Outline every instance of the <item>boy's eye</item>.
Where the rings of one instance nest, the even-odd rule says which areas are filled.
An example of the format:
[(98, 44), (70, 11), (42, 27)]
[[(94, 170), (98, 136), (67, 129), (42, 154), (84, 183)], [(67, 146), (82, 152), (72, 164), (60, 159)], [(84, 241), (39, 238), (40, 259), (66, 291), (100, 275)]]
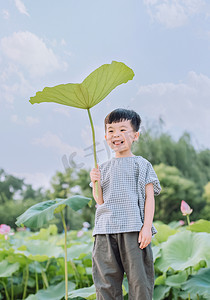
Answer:
[(125, 129), (121, 129), (121, 131), (127, 131)]
[(110, 132), (114, 132), (111, 130), (107, 131)]

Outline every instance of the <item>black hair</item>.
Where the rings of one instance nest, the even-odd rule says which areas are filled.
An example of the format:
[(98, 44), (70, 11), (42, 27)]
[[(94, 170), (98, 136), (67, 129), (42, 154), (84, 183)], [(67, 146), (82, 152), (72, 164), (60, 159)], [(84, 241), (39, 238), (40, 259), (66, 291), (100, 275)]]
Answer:
[(122, 108), (119, 108), (114, 110), (106, 116), (104, 121), (105, 125), (105, 132), (106, 130), (106, 124), (109, 124), (119, 122), (126, 120), (130, 120), (132, 128), (136, 132), (139, 130), (141, 122), (141, 119), (138, 113), (135, 112), (135, 111)]

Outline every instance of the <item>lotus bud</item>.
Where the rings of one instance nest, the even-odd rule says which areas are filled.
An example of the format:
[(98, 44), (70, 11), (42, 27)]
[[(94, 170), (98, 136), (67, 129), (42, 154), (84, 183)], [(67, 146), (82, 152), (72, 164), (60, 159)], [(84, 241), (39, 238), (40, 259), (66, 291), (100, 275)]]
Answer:
[(182, 199), (181, 206), (181, 211), (184, 216), (190, 215), (192, 213), (193, 209), (191, 209), (189, 205), (183, 200)]

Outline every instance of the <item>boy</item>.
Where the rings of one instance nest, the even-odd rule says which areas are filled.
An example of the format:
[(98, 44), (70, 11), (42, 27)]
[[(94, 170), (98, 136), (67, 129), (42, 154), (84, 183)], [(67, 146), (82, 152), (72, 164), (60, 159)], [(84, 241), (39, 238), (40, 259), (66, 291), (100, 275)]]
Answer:
[[(152, 300), (154, 284), (154, 269), (151, 245), (151, 237), (157, 232), (152, 223), (154, 214), (154, 194), (158, 195), (161, 189), (159, 181), (155, 172), (152, 166), (147, 160), (140, 156), (135, 156), (131, 151), (132, 142), (139, 140), (139, 129), (141, 121), (140, 117), (134, 110), (120, 109), (116, 109), (106, 116), (105, 121), (105, 138), (110, 148), (115, 151), (115, 157), (95, 168), (91, 170), (90, 174), (93, 190), (93, 196), (98, 205), (95, 218), (95, 226), (93, 232), (95, 238), (92, 256), (92, 264), (93, 278), (96, 289), (97, 300), (123, 300), (122, 285), (124, 271), (127, 276), (129, 287), (129, 300)], [(98, 196), (96, 196), (96, 189), (95, 182), (98, 181)]]

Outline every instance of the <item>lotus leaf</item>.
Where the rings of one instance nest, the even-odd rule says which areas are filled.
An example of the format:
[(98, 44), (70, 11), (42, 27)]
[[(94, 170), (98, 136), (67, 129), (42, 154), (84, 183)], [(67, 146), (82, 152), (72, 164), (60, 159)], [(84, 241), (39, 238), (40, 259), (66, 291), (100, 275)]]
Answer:
[(158, 300), (167, 299), (168, 294), (170, 290), (170, 287), (161, 285), (160, 285), (156, 287), (155, 287), (153, 296), (153, 300)]
[(37, 92), (35, 96), (30, 98), (31, 103), (53, 102), (65, 105), (79, 108), (84, 109), (88, 109), (94, 106), (104, 99), (115, 87), (132, 79), (134, 75), (133, 71), (123, 63), (114, 61), (110, 64), (105, 64), (101, 66), (91, 73), (83, 82), (79, 84), (75, 84), (71, 83), (58, 85), (54, 87), (47, 87), (41, 92)]
[(174, 287), (181, 287), (182, 284), (187, 280), (188, 276), (186, 271), (182, 271), (177, 274), (167, 277), (165, 282), (167, 286), (168, 285)]
[(41, 241), (33, 240), (29, 242), (25, 242), (25, 243), (24, 247), (27, 249), (19, 249), (14, 252), (17, 254), (22, 254), (29, 258), (29, 259), (41, 262), (48, 260), (48, 259), (53, 257), (57, 258), (58, 257), (63, 253), (63, 249), (60, 247), (52, 245), (49, 244), (49, 242), (40, 240)]
[(208, 264), (210, 261), (210, 256), (209, 252), (210, 248), (210, 234), (206, 233), (195, 233), (188, 231), (184, 231), (175, 234), (175, 235), (170, 236), (166, 242), (162, 243), (162, 256), (156, 260), (156, 267), (163, 271), (163, 272), (167, 271), (170, 267), (176, 270), (183, 270), (189, 267), (192, 267), (198, 263), (202, 260), (206, 260)]
[(78, 289), (70, 292), (68, 295), (69, 299), (72, 299), (78, 297), (82, 297), (89, 300), (95, 300), (96, 290), (95, 292), (95, 287), (93, 284), (92, 286), (85, 288)]
[(210, 291), (210, 268), (203, 268), (205, 269), (200, 269), (196, 275), (192, 275), (190, 279), (185, 283), (183, 284), (182, 288), (189, 293), (201, 295), (205, 297), (207, 298), (205, 299), (209, 299)]
[(78, 195), (65, 199), (58, 199), (41, 202), (32, 206), (27, 210), (20, 216), (17, 218), (16, 225), (19, 226), (22, 224), (31, 228), (37, 228), (41, 227), (46, 224), (52, 219), (54, 218), (54, 213), (56, 208), (60, 206), (67, 205), (76, 211), (87, 205), (88, 203), (91, 199), (89, 198)]
[(205, 232), (210, 233), (210, 221), (201, 219), (197, 221), (186, 228), (188, 230), (196, 232)]
[(9, 264), (7, 260), (4, 260), (0, 262), (0, 277), (6, 277), (10, 276), (19, 269), (19, 263)]
[[(60, 284), (50, 286), (45, 290), (39, 290), (35, 295), (31, 295), (25, 299), (28, 300), (58, 300), (62, 299), (65, 295), (65, 282), (63, 281), (59, 283)], [(75, 288), (75, 284), (72, 282), (68, 282), (68, 287), (69, 291), (74, 289)]]

